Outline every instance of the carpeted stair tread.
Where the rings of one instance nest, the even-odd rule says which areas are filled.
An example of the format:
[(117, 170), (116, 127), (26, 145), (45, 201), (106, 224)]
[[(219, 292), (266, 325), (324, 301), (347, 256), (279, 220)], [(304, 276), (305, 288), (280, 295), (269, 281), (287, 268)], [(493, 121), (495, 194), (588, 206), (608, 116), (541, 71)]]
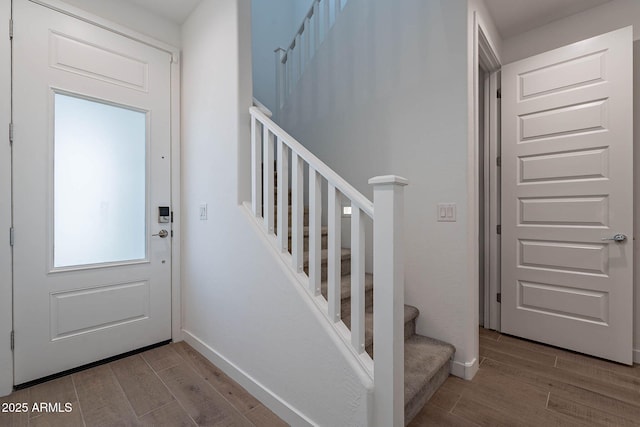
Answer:
[[(370, 307), (365, 310), (365, 348), (370, 349), (373, 343), (373, 325), (374, 321), (373, 316), (373, 307)], [(404, 309), (404, 317), (405, 331), (407, 325), (412, 322), (417, 318), (419, 314), (419, 310), (415, 307), (405, 304)], [(350, 323), (351, 319), (350, 316), (342, 320), (346, 325), (350, 327)]]
[[(321, 228), (321, 235), (324, 236), (328, 236), (328, 227), (324, 226), (322, 227)], [(303, 234), (306, 239), (309, 235), (309, 226), (304, 226), (303, 229)], [(292, 234), (292, 228), (290, 224), (289, 226), (289, 238), (291, 238)]]
[[(351, 292), (351, 275), (341, 276), (341, 300), (344, 300), (350, 298)], [(365, 272), (365, 293), (373, 289), (373, 275)], [(327, 292), (328, 282), (324, 280), (321, 284), (321, 291), (323, 296), (327, 297)]]
[[(350, 248), (341, 248), (341, 260), (346, 261), (350, 260), (351, 253)], [(328, 257), (328, 249), (321, 249), (321, 264), (327, 263)], [(305, 251), (303, 255), (304, 263), (305, 270), (308, 266), (309, 252)]]
[(456, 350), (453, 346), (444, 342), (419, 335), (412, 335), (405, 343), (405, 375), (404, 395), (405, 403), (405, 421), (407, 425), (423, 407), (429, 399), (448, 377), (450, 368), (449, 362)]

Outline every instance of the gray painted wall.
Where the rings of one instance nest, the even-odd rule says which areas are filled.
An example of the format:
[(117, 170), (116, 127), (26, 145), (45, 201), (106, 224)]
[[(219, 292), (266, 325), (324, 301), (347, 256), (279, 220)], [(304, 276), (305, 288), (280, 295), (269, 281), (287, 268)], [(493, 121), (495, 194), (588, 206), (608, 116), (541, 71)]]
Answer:
[[(457, 347), (456, 361), (462, 364), (471, 363), (477, 356), (477, 281), (473, 282), (468, 251), (468, 234), (472, 225), (469, 221), (468, 141), (470, 129), (468, 123), (468, 6), (466, 1), (440, 1), (406, 0), (395, 2), (384, 0), (350, 0), (322, 48), (316, 55), (284, 109), (281, 122), (285, 129), (365, 195), (372, 198), (372, 190), (366, 181), (375, 175), (396, 174), (408, 178), (410, 183), (406, 190), (406, 303), (419, 307), (418, 332), (453, 343)], [(438, 202), (456, 202), (458, 223), (435, 222)]]

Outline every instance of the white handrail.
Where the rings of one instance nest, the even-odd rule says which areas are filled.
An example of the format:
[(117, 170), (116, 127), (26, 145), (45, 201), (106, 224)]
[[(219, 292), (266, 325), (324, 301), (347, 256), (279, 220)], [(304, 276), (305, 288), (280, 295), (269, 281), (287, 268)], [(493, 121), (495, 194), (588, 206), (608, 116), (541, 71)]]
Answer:
[(256, 107), (251, 107), (250, 113), (261, 122), (268, 125), (271, 132), (280, 139), (318, 172), (332, 185), (342, 193), (345, 197), (349, 199), (369, 217), (373, 219), (374, 211), (373, 203), (335, 172), (314, 155), (295, 139), (264, 114), (261, 110)]
[(269, 109), (262, 103), (254, 97), (253, 98), (253, 106), (254, 106), (261, 110), (266, 116), (271, 118), (273, 115), (273, 114), (270, 109)]

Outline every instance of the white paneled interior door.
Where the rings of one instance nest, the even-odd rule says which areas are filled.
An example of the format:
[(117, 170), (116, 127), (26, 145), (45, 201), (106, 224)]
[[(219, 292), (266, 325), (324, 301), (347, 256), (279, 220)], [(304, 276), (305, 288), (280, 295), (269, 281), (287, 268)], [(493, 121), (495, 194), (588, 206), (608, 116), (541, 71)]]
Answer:
[[(14, 5), (14, 121), (15, 135), (13, 147), (14, 225), (15, 232), (14, 255), (15, 384), (20, 384), (139, 348), (171, 339), (171, 236), (170, 203), (170, 54), (83, 21), (26, 0), (15, 0)], [(162, 212), (167, 217), (161, 219), (159, 207), (166, 207)]]
[(502, 285), (501, 326), (503, 332), (627, 364), (632, 363), (633, 277), (633, 217), (632, 28), (628, 27), (507, 65), (502, 72)]

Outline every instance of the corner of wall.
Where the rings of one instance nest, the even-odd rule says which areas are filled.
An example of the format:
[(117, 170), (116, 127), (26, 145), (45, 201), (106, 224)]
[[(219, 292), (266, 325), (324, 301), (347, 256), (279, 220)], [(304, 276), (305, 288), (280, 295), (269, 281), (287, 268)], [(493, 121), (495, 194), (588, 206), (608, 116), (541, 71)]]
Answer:
[[(239, 116), (238, 141), (250, 141), (250, 118), (249, 109), (252, 105), (253, 101), (252, 49), (252, 27), (251, 2), (239, 1), (237, 5), (238, 23), (238, 88)], [(238, 205), (250, 199), (251, 190), (250, 185), (250, 144), (239, 143), (238, 147), (237, 172), (238, 170), (237, 185)]]

